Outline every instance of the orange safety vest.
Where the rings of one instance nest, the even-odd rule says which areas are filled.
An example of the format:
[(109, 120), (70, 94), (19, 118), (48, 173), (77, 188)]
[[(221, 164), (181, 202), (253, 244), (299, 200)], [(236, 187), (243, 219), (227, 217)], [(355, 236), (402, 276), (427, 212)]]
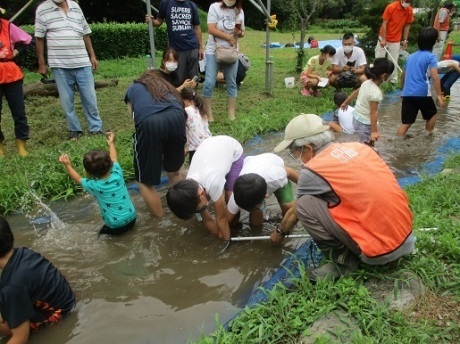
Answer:
[(21, 70), (16, 63), (11, 60), (13, 53), (10, 40), (10, 23), (4, 19), (0, 19), (0, 41), (2, 42), (2, 46), (0, 47), (0, 51), (6, 51), (7, 54), (5, 59), (0, 59), (0, 84), (10, 83), (23, 79), (23, 74)]
[(436, 15), (433, 27), (438, 29), (440, 31), (448, 31), (450, 26), (450, 16), (448, 12), (446, 19), (441, 24), (439, 21), (439, 15), (442, 10), (449, 11), (445, 8), (441, 8)]
[(328, 205), (331, 216), (350, 236), (357, 244), (364, 255), (371, 258), (391, 253), (403, 244), (412, 231), (412, 213), (409, 208), (408, 198), (405, 193), (399, 186), (392, 172), (386, 164), (373, 149), (363, 144), (357, 143), (337, 143), (331, 145), (308, 162), (305, 166), (325, 180), (339, 199), (337, 203)]

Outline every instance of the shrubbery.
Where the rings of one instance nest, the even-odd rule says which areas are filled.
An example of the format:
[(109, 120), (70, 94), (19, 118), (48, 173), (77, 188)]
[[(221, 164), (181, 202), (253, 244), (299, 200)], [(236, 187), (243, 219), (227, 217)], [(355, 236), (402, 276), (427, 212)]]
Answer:
[[(103, 60), (116, 59), (126, 57), (140, 57), (150, 53), (150, 45), (149, 40), (148, 25), (144, 23), (128, 23), (124, 24), (112, 23), (99, 23), (90, 25), (92, 30), (91, 37), (94, 50), (98, 59)], [(22, 67), (32, 71), (37, 70), (37, 59), (34, 45), (27, 52), (18, 58), (18, 62)], [(156, 51), (163, 51), (167, 44), (166, 26), (165, 25), (154, 29), (155, 37), (155, 47)], [(33, 26), (23, 26), (22, 29), (33, 36), (35, 31)]]
[(362, 28), (362, 26), (358, 20), (348, 19), (338, 19), (336, 20), (319, 20), (315, 22), (315, 26), (318, 26), (319, 28), (328, 29), (339, 29), (348, 28), (352, 29), (355, 28)]

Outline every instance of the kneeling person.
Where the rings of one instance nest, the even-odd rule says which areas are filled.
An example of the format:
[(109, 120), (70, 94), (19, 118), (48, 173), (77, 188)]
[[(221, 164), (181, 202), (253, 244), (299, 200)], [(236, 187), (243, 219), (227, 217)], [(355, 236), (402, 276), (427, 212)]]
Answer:
[(76, 302), (74, 294), (68, 282), (55, 266), (38, 253), (25, 247), (13, 248), (14, 242), (14, 237), (9, 224), (4, 218), (0, 216), (0, 268), (2, 272), (0, 282), (0, 309), (3, 322), (0, 323), (0, 335), (11, 337), (8, 342), (22, 344), (28, 341), (30, 331), (36, 331), (40, 328), (59, 321), (72, 310)]
[(294, 193), (292, 187), (291, 181), (297, 183), (298, 177), (298, 173), (292, 169), (284, 166), (284, 161), (277, 155), (270, 153), (266, 153), (258, 155), (246, 157), (239, 177), (236, 179), (232, 195), (228, 203), (226, 212), (227, 218), (230, 222), (237, 217), (242, 208), (250, 213), (250, 225), (261, 225), (263, 221), (263, 215), (261, 209), (265, 198), (273, 194), (275, 195), (281, 208), (283, 216), (295, 203)]

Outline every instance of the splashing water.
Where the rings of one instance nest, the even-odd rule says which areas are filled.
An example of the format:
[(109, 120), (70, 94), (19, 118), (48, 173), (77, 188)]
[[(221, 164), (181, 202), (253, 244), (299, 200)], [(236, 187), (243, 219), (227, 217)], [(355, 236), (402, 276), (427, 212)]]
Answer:
[(65, 223), (61, 221), (57, 215), (52, 211), (50, 207), (45, 204), (41, 199), (33, 190), (29, 190), (29, 191), (32, 196), (36, 201), (38, 206), (40, 207), (43, 212), (49, 216), (50, 222), (51, 227), (57, 229), (63, 229), (66, 227)]

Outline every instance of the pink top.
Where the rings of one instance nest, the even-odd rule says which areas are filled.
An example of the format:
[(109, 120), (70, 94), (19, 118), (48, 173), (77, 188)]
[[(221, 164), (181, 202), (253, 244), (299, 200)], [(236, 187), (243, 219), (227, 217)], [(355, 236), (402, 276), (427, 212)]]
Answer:
[(31, 41), (32, 37), (24, 31), (18, 27), (11, 23), (10, 26), (10, 40), (12, 48), (13, 51), (14, 47), (15, 42), (16, 43), (20, 43), (29, 44)]

